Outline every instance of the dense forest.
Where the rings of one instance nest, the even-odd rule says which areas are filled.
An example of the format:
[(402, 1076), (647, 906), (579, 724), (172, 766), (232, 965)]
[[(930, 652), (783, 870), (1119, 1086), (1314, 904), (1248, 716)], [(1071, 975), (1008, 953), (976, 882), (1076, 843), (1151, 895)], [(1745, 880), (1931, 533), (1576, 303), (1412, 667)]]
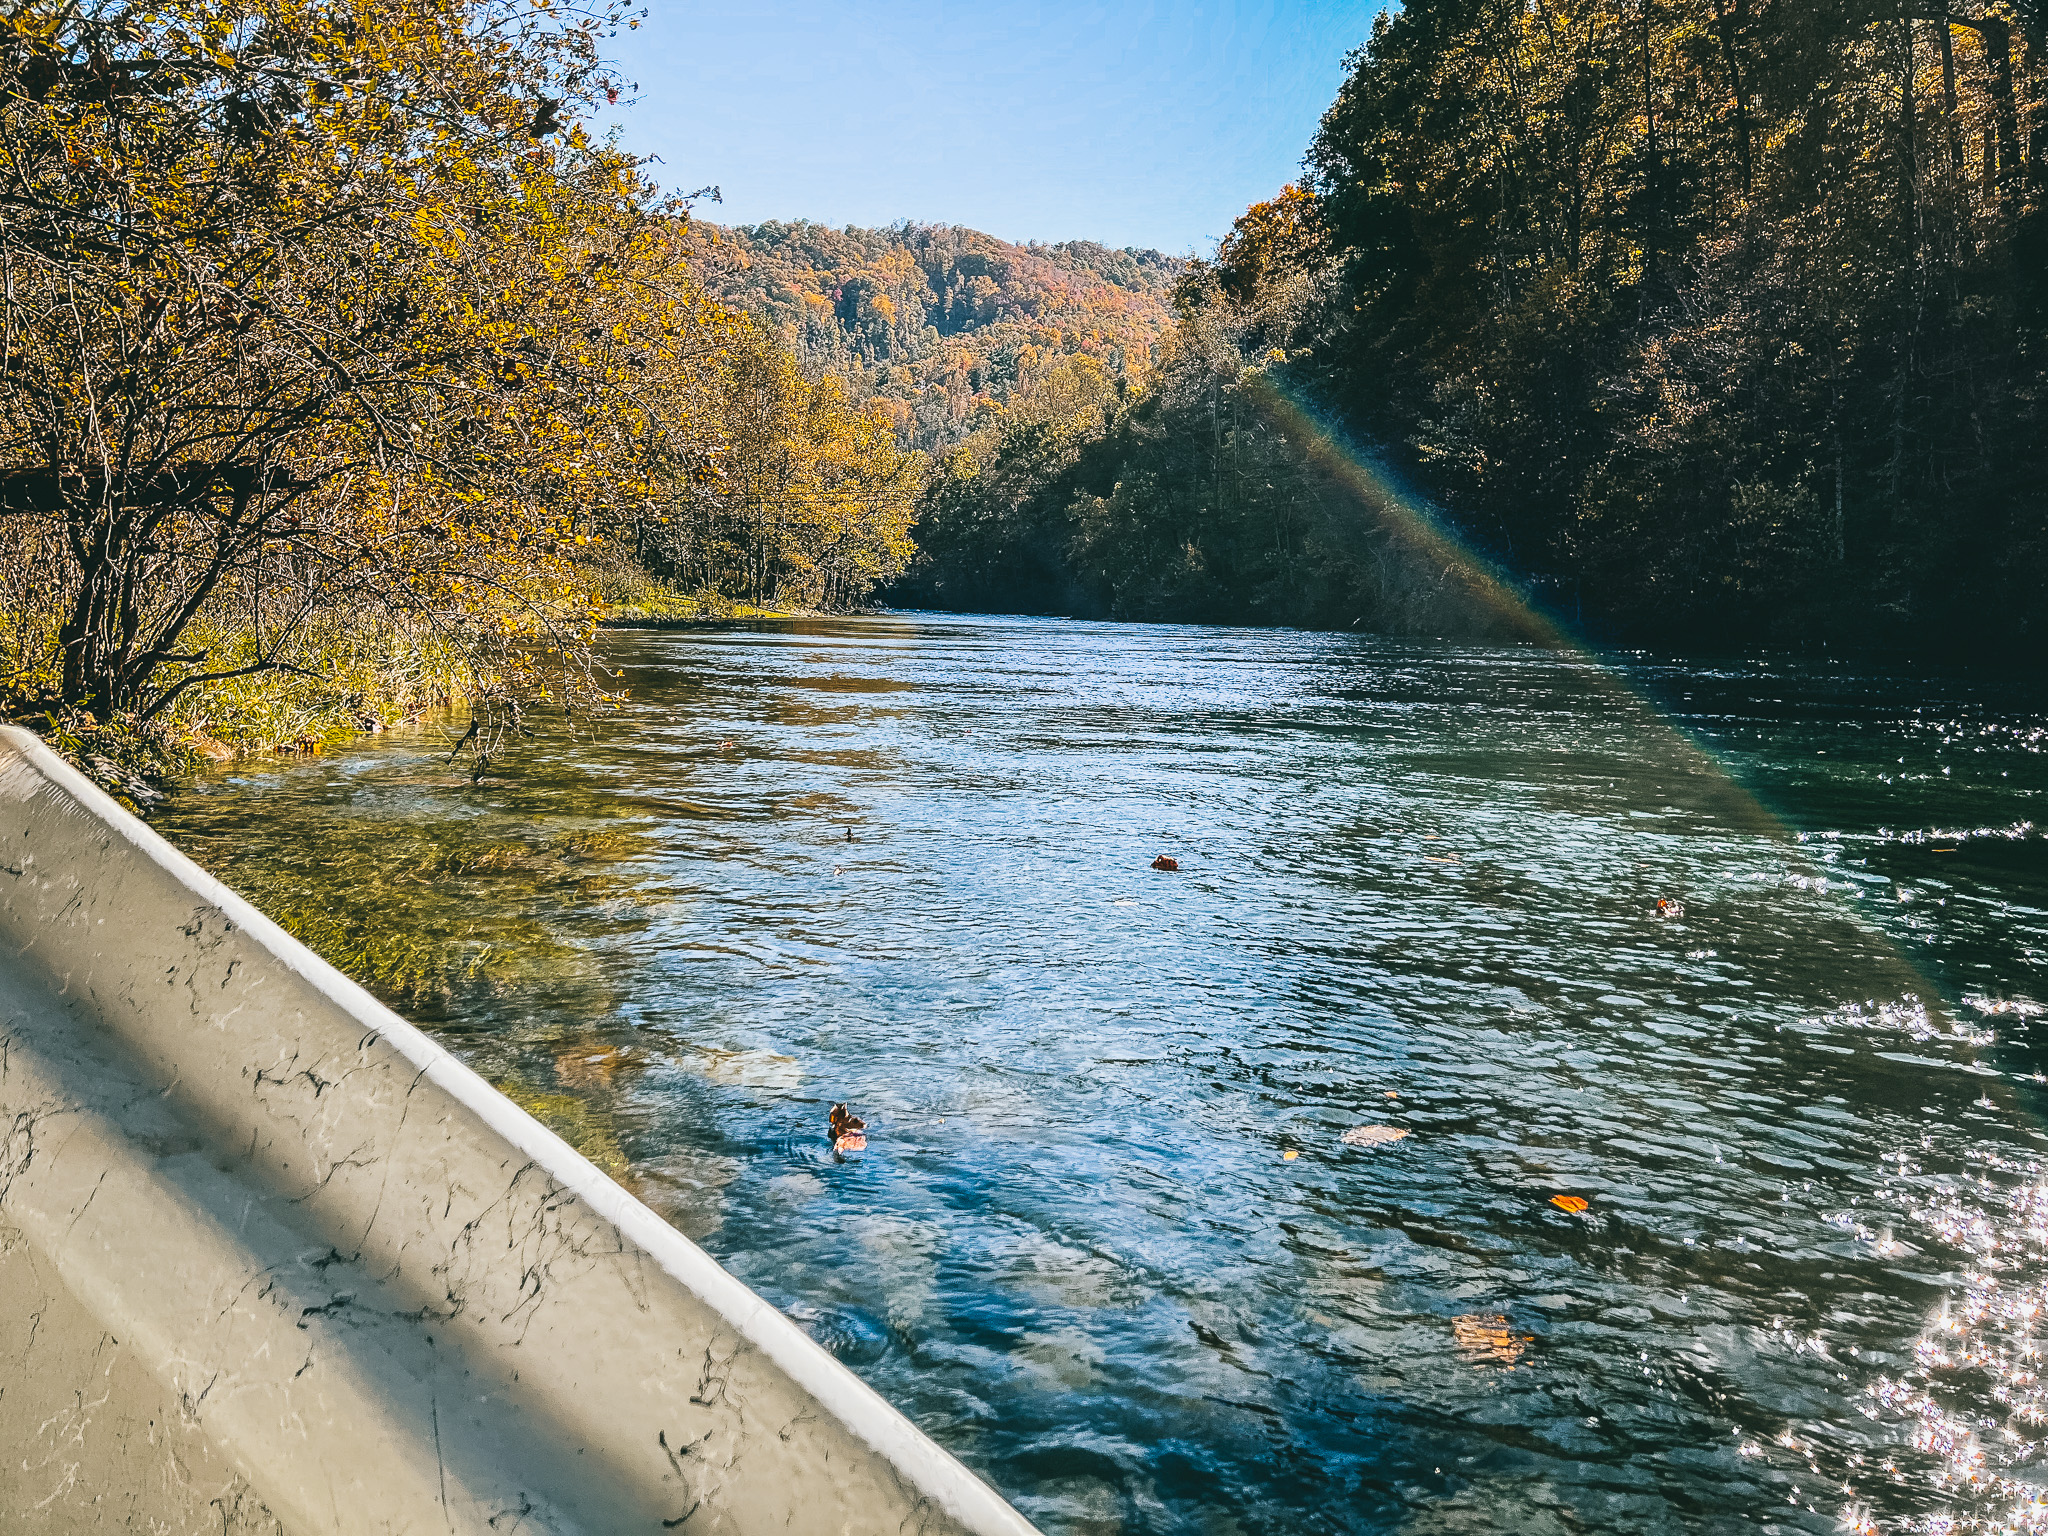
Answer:
[(1071, 357), (1091, 358), (1108, 376), (1134, 386), (1146, 379), (1159, 336), (1171, 323), (1170, 295), (1185, 263), (1150, 250), (1114, 250), (1086, 241), (1018, 246), (966, 228), (904, 224), (885, 229), (831, 228), (811, 223), (772, 223), (729, 229), (699, 222), (693, 227), (692, 266), (711, 298), (756, 317), (816, 377), (833, 376), (886, 413), (906, 449), (934, 453), (998, 417), (1012, 394)]
[[(1179, 276), (1173, 326), (1147, 387), (988, 424), (943, 462), (919, 502), (920, 560), (893, 592), (900, 601), (1122, 616), (1437, 630), (1492, 622), (1468, 597), (1490, 569), (1548, 610), (1604, 636), (1688, 644), (1821, 641), (1998, 656), (2038, 652), (2048, 616), (2048, 102), (2039, 0), (1953, 10), (1844, 3), (1416, 0), (1380, 17), (1307, 153), (1304, 183), (1247, 212), (1214, 256)], [(1448, 561), (1434, 527), (1476, 558)]]

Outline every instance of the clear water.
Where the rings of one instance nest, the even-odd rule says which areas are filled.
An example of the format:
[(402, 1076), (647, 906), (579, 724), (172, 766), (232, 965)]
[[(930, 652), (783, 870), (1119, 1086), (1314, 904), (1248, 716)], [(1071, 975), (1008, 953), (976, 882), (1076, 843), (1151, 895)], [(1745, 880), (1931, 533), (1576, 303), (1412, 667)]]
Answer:
[[(174, 839), (419, 1018), (772, 1300), (1050, 1532), (1559, 1532), (2048, 1530), (2039, 1358), (2048, 1306), (2048, 1145), (2040, 1126), (2048, 988), (2048, 738), (2039, 696), (1820, 666), (1598, 666), (1578, 657), (1307, 634), (912, 616), (614, 637), (631, 701), (598, 732), (545, 731), (481, 786), (431, 752), (434, 730), (322, 759), (203, 776), (157, 818)], [(839, 1099), (869, 1120), (869, 1151), (835, 1159), (824, 1126)], [(1410, 1133), (1378, 1147), (1341, 1139), (1363, 1124)]]

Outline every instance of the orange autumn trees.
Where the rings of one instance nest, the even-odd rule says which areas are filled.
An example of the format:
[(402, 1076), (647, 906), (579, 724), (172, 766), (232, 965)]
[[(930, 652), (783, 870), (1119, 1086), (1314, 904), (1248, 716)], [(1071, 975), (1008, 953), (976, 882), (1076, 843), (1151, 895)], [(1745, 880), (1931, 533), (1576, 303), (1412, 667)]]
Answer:
[[(662, 602), (849, 608), (903, 568), (925, 459), (908, 450), (917, 414), (959, 391), (896, 393), (707, 296), (702, 274), (719, 245), (583, 122), (620, 93), (602, 49), (631, 19), (611, 0), (18, 0), (0, 16), (0, 709), (9, 715), (179, 729), (241, 742), (310, 740), (451, 696), (480, 703), (490, 737), (531, 705), (600, 697), (593, 628), (624, 557), (674, 589)], [(1064, 348), (1108, 343), (1050, 313), (1007, 324), (1001, 366), (1023, 381)], [(902, 290), (837, 283), (838, 301), (882, 329), (911, 325), (913, 258), (885, 252), (873, 269)], [(1078, 273), (1071, 253), (1024, 262), (1050, 283)], [(1124, 292), (1099, 281), (1074, 289), (1094, 305)]]
[(1169, 295), (1185, 263), (1152, 250), (1114, 250), (1087, 240), (1017, 246), (964, 227), (904, 223), (879, 230), (771, 222), (732, 229), (695, 225), (697, 271), (715, 298), (749, 313), (793, 351), (807, 372), (840, 376), (854, 398), (879, 397), (889, 408), (901, 445), (939, 456), (992, 419), (992, 413), (1032, 387), (1034, 376), (1074, 358), (1085, 358), (1135, 388), (1149, 375), (1157, 345), (1172, 322)]
[[(1263, 291), (1317, 266), (1329, 255), (1329, 236), (1314, 196), (1298, 184), (1289, 183), (1273, 199), (1251, 205), (1219, 243), (1212, 266), (1216, 280), (1233, 300), (1243, 305), (1263, 296)], [(1199, 282), (1202, 275), (1199, 269), (1190, 274)], [(1195, 295), (1183, 294), (1184, 301)]]

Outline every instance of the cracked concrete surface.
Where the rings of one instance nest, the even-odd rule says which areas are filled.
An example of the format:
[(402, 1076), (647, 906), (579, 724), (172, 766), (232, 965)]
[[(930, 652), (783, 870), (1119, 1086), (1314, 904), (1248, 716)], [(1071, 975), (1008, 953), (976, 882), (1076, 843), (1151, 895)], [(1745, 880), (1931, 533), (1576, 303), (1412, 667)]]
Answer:
[(82, 1530), (245, 1536), (278, 1536), (282, 1528), (229, 1460), (213, 1446), (131, 1348), (109, 1333), (56, 1282), (19, 1229), (0, 1227), (0, 1369), (0, 1529), (27, 1533)]
[(9, 1531), (951, 1532), (1029, 1536), (1028, 1523), (779, 1314), (544, 1128), (182, 858), (22, 732), (0, 731), (0, 1507)]

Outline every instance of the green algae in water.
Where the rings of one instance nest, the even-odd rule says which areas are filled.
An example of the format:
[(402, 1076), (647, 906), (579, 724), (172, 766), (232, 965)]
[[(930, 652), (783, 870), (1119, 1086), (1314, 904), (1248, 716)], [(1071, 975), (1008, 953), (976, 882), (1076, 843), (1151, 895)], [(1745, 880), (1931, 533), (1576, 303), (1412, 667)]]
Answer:
[[(469, 785), (465, 765), (447, 765), (438, 734), (415, 730), (343, 757), (227, 769), (192, 780), (178, 800), (174, 828), (183, 848), (307, 946), (395, 1008), (459, 1044), (471, 1065), (616, 1177), (628, 1162), (604, 1119), (605, 1096), (586, 1074), (566, 1091), (556, 1079), (555, 1057), (589, 1042), (590, 1026), (615, 1012), (618, 1000), (609, 970), (574, 930), (597, 914), (608, 930), (631, 931), (672, 901), (634, 872), (653, 842), (643, 818), (565, 814), (550, 785)], [(535, 993), (576, 996), (574, 1009), (550, 1009), (470, 1038), (465, 1019)], [(243, 792), (292, 795), (293, 814), (278, 820), (249, 818)], [(423, 796), (466, 800), (464, 815), (413, 815)], [(356, 771), (364, 763), (377, 764), (380, 780), (373, 790)], [(522, 792), (550, 800), (545, 808), (525, 803)]]
[[(601, 865), (633, 859), (647, 848), (647, 834), (638, 828), (533, 822), (522, 839), (482, 835), (472, 822), (360, 823), (344, 816), (315, 814), (297, 822), (302, 847), (296, 859), (259, 858), (245, 845), (230, 857), (224, 845), (196, 844), (197, 855), (294, 937), (402, 1013), (445, 1022), (462, 1000), (578, 981), (591, 1008), (611, 1003), (603, 972), (585, 947), (563, 937), (552, 917), (592, 909), (660, 905), (661, 899)], [(614, 1178), (633, 1183), (609, 1107), (619, 1051), (591, 1042), (583, 1025), (574, 1022), (513, 1049), (510, 1042), (465, 1053), (496, 1088)], [(591, 1064), (608, 1059), (614, 1068), (600, 1073)]]
[(586, 1089), (583, 1093), (543, 1092), (515, 1079), (492, 1079), (492, 1086), (563, 1139), (614, 1179), (623, 1179), (630, 1164), (600, 1101)]
[(647, 908), (663, 901), (629, 878), (591, 866), (632, 858), (647, 845), (644, 832), (617, 828), (555, 830), (538, 825), (529, 839), (478, 838), (469, 823), (367, 824), (315, 813), (295, 824), (300, 846), (291, 858), (263, 857), (243, 839), (187, 839), (193, 855), (311, 949), (402, 1011), (441, 1007), (469, 988), (501, 990), (527, 985), (537, 976), (588, 967), (587, 950), (560, 937), (548, 916), (616, 901)]

